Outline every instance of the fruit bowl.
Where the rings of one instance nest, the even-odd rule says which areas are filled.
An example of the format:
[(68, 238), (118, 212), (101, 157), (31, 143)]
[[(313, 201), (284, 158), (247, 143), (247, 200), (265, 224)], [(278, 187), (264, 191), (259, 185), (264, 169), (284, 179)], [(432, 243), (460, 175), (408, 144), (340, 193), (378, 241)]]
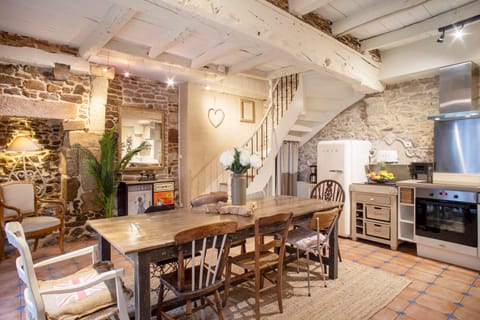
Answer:
[(377, 178), (372, 178), (368, 177), (368, 182), (371, 183), (376, 183), (380, 184), (391, 183), (396, 180), (393, 178), (387, 178), (383, 177)]
[(383, 170), (382, 169), (379, 173), (373, 172), (373, 171), (367, 174), (367, 178), (369, 183), (377, 183), (381, 184), (388, 183), (392, 183), (395, 179), (395, 177), (393, 173)]

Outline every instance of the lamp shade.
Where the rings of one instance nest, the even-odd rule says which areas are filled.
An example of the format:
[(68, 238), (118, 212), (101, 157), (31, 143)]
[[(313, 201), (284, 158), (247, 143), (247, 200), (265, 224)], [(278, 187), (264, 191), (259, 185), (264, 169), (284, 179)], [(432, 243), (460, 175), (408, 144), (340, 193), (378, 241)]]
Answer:
[(18, 136), (16, 137), (15, 137), (11, 144), (6, 148), (7, 151), (18, 152), (33, 151), (37, 151), (41, 150), (41, 147), (37, 145), (34, 141), (31, 140), (31, 138), (24, 136)]

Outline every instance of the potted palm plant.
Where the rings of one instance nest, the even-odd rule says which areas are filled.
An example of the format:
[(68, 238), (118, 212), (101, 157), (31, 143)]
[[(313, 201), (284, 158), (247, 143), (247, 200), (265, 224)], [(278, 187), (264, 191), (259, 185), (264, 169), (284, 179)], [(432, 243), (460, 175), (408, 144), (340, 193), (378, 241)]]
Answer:
[(98, 190), (97, 201), (104, 209), (106, 218), (113, 217), (114, 201), (120, 181), (121, 171), (126, 167), (134, 155), (149, 147), (145, 141), (135, 148), (129, 151), (119, 161), (118, 156), (118, 134), (115, 128), (110, 129), (112, 130), (107, 131), (99, 141), (100, 147), (100, 155), (99, 160), (92, 151), (79, 144), (74, 145), (84, 153), (85, 157), (83, 161), (87, 171), (94, 180)]

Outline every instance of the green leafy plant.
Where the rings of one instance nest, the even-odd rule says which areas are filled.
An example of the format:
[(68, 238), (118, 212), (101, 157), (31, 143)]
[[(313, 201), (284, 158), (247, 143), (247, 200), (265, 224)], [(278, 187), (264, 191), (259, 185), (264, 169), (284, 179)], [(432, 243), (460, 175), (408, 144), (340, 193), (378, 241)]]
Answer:
[(115, 128), (105, 132), (105, 133), (99, 141), (100, 147), (100, 155), (99, 160), (92, 151), (79, 144), (73, 145), (84, 153), (85, 157), (83, 163), (89, 174), (94, 180), (97, 188), (99, 192), (97, 196), (98, 203), (103, 207), (107, 218), (113, 216), (113, 211), (115, 198), (120, 180), (121, 172), (128, 164), (135, 155), (150, 146), (145, 141), (135, 148), (128, 152), (125, 156), (118, 160), (118, 134)]

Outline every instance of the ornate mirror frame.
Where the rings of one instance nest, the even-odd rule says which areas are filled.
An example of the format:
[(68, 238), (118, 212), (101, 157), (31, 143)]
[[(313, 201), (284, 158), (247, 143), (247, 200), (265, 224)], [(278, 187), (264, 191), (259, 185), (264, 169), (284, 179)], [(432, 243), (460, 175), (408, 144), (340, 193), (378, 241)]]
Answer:
[(120, 157), (123, 157), (127, 149), (136, 147), (144, 140), (148, 142), (151, 146), (134, 157), (130, 162), (128, 166), (124, 171), (134, 171), (163, 169), (165, 166), (166, 152), (167, 148), (165, 141), (165, 113), (161, 111), (135, 107), (119, 107), (119, 151)]

